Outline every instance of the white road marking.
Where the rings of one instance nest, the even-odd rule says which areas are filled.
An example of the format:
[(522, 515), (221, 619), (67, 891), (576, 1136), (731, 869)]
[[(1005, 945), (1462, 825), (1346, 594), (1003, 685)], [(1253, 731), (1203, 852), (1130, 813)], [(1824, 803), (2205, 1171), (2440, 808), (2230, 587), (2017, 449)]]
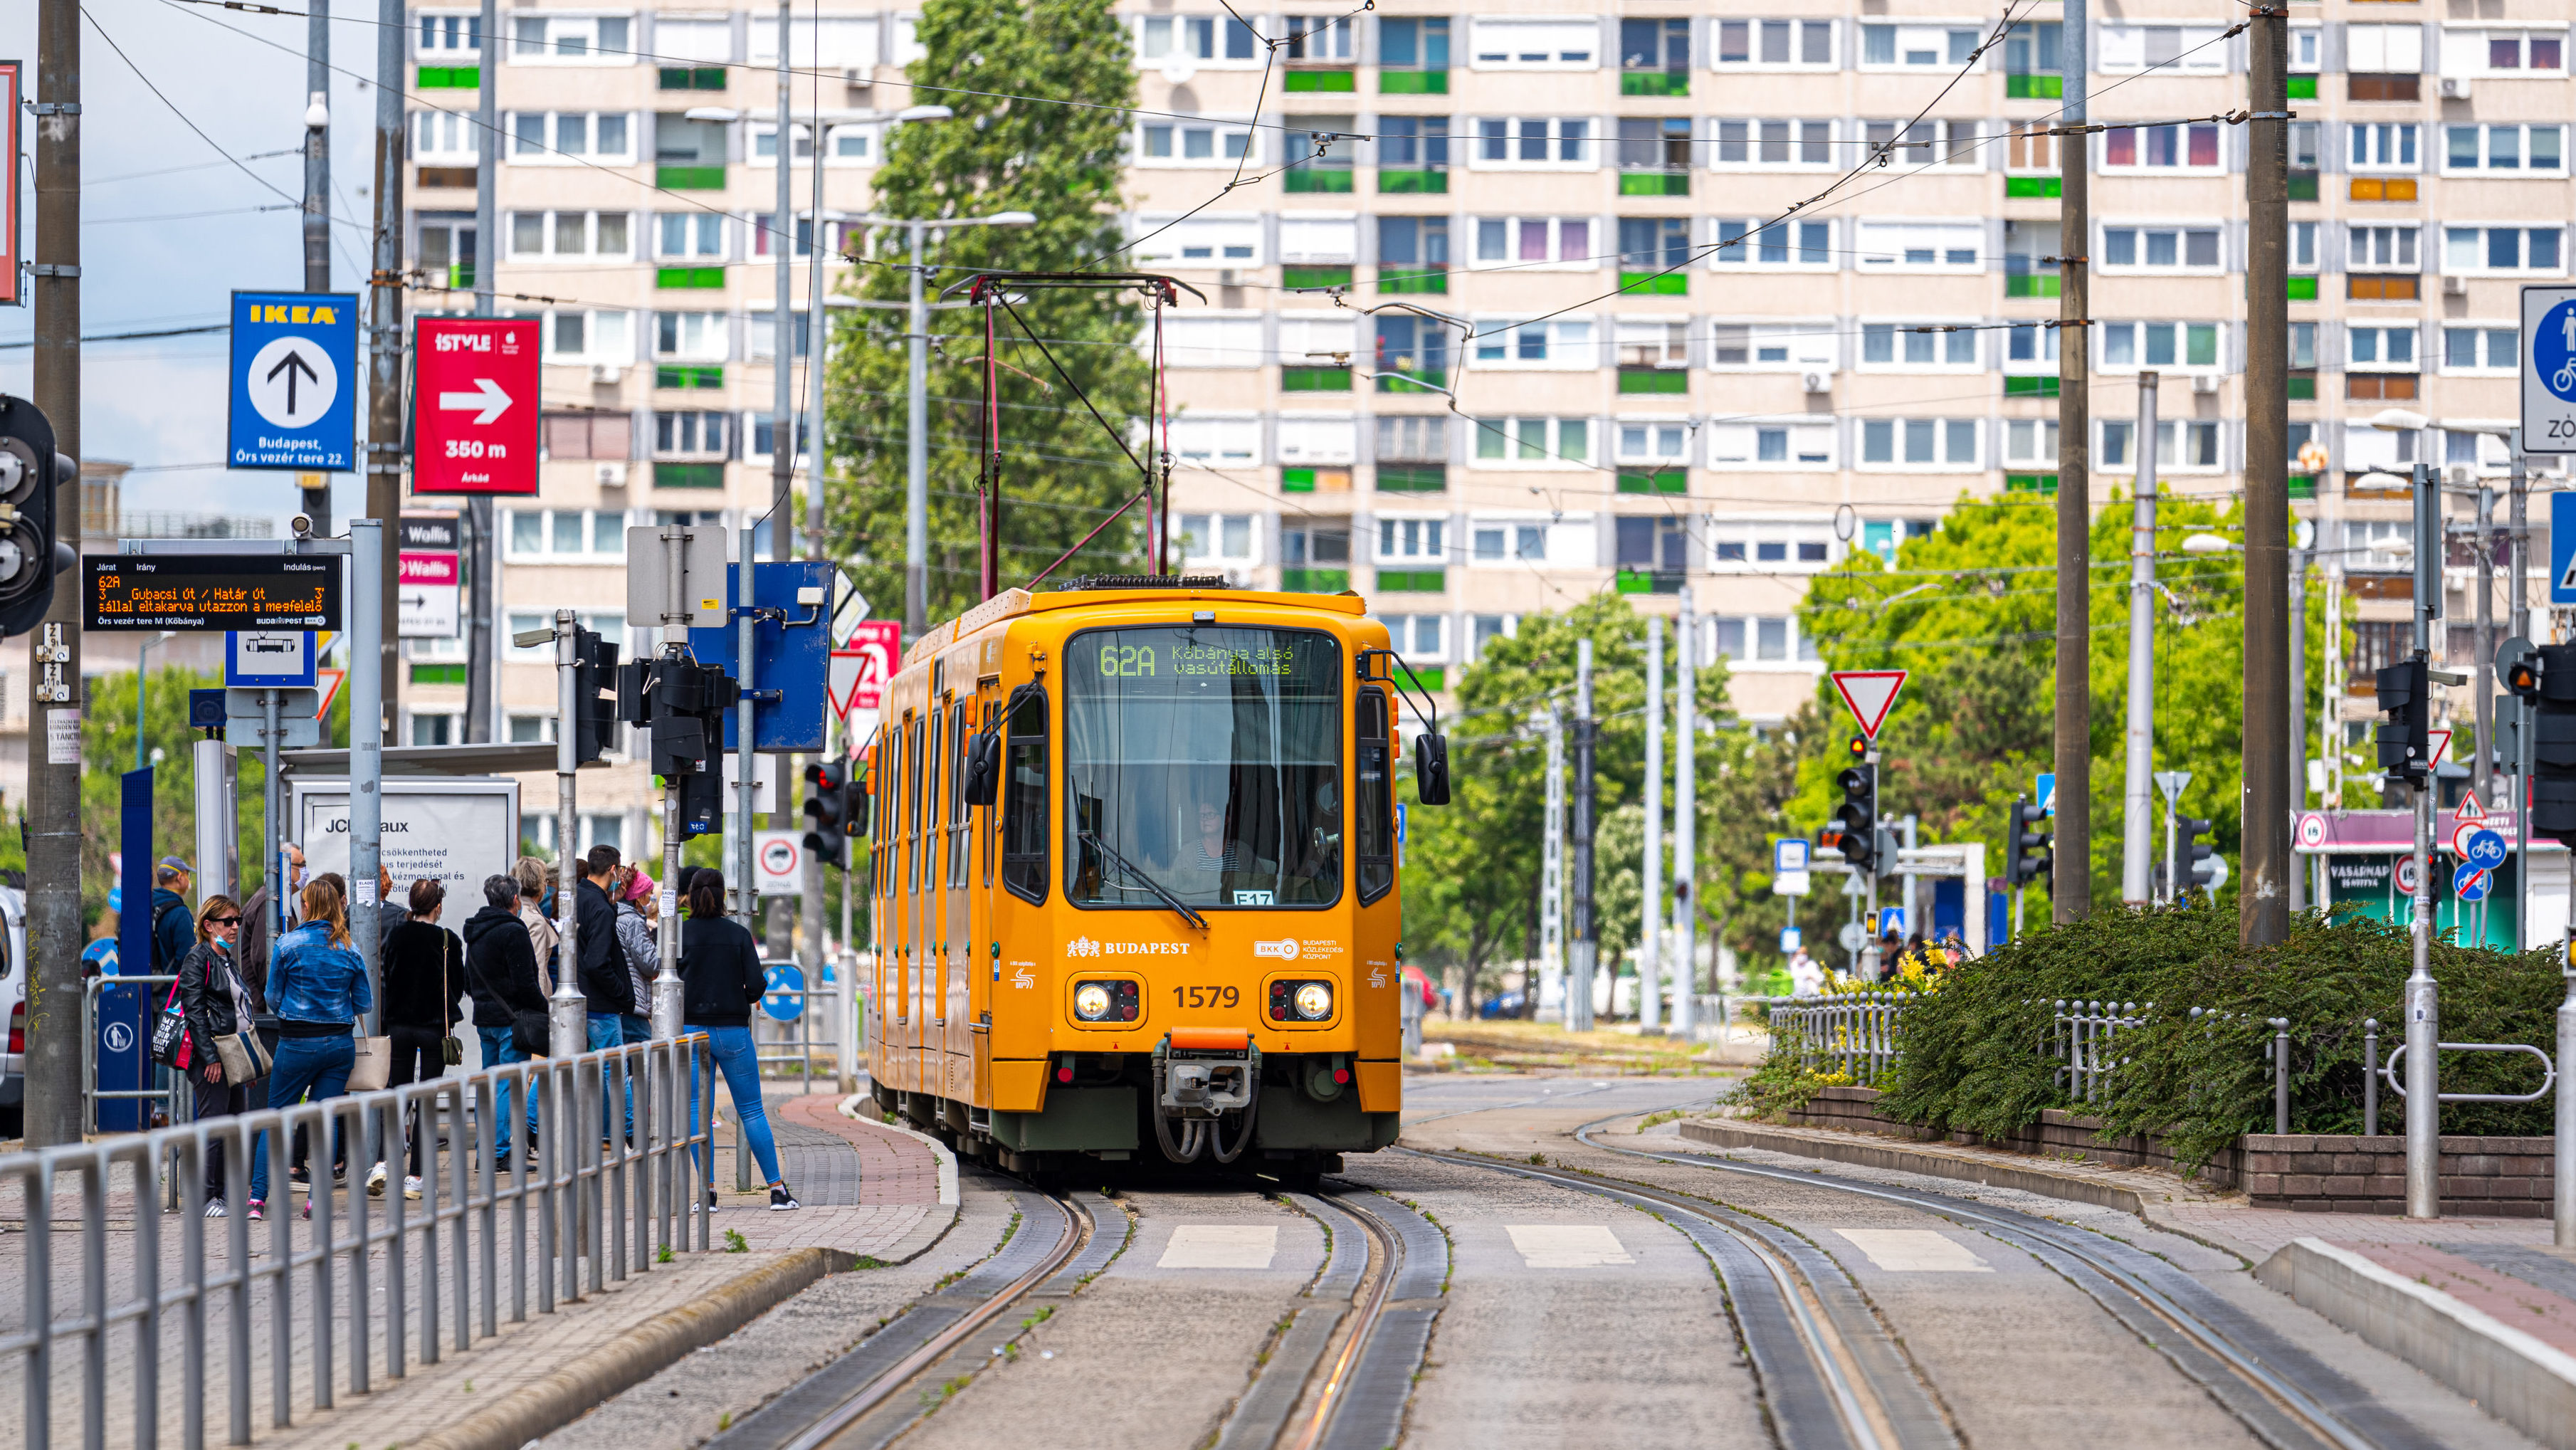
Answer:
[(1276, 1225), (1227, 1225), (1185, 1224), (1177, 1226), (1157, 1266), (1163, 1268), (1268, 1269), (1276, 1252), (1278, 1229)]
[(1835, 1231), (1861, 1250), (1880, 1269), (1893, 1272), (1992, 1272), (1992, 1267), (1967, 1247), (1934, 1230), (1840, 1229)]
[(1607, 1225), (1545, 1224), (1507, 1226), (1507, 1232), (1529, 1268), (1586, 1268), (1635, 1263)]

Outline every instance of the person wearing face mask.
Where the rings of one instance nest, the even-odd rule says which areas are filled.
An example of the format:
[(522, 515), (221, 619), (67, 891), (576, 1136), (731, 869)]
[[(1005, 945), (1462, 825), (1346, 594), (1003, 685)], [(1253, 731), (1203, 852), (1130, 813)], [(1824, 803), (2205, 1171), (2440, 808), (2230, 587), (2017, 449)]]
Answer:
[[(244, 911), (225, 895), (207, 895), (197, 914), (194, 945), (176, 968), (176, 988), (191, 1042), (188, 1074), (194, 1087), (194, 1121), (248, 1112), (253, 1083), (233, 1081), (225, 1073), (216, 1040), (252, 1029), (251, 998), (233, 953), (244, 924)], [(205, 1217), (226, 1216), (225, 1143), (219, 1135), (209, 1137), (205, 1154)]]

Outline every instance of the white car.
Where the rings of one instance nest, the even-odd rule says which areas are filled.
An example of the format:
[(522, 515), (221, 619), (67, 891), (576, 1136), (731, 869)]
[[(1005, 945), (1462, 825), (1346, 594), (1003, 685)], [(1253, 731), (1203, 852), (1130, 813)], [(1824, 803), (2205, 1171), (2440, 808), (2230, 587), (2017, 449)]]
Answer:
[(18, 888), (0, 887), (0, 924), (5, 924), (5, 934), (0, 934), (0, 1014), (5, 1014), (6, 1028), (5, 1050), (0, 1050), (0, 1138), (17, 1138), (23, 1135), (24, 1079), (23, 1075), (27, 962), (24, 892)]

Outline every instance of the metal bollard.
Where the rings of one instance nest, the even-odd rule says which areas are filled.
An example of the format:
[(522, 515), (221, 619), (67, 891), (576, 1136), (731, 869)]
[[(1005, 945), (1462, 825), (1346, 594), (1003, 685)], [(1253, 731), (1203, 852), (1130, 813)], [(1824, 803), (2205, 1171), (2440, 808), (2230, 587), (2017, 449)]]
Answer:
[(2374, 1019), (2365, 1019), (2364, 1027), (2365, 1073), (2363, 1104), (2363, 1136), (2378, 1137), (2378, 1107), (2379, 1069), (2377, 1028), (2379, 1024)]
[(2273, 1051), (2274, 1081), (2274, 1133), (2284, 1136), (2289, 1132), (2290, 1113), (2289, 1102), (2289, 1021), (2284, 1018), (2273, 1018), (2268, 1023), (2274, 1028)]

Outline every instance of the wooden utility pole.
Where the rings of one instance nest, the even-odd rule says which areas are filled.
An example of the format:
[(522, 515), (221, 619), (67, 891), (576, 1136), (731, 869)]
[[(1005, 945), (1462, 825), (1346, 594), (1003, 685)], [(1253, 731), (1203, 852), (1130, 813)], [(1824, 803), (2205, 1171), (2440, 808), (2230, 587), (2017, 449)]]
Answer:
[(2275, 4), (2255, 11), (2251, 23), (2248, 217), (2245, 510), (2244, 687), (2242, 710), (2242, 881), (2239, 888), (2240, 940), (2248, 947), (2278, 942), (2288, 935), (2290, 916), (2289, 670), (2288, 543), (2286, 370), (2287, 140), (2285, 11)]
[(2054, 921), (2067, 923), (2090, 915), (2090, 822), (2089, 335), (2089, 138), (2086, 107), (2087, 59), (2085, 0), (2065, 0), (2061, 45), (2063, 102), (2058, 133), (2062, 182), (2059, 272), (2061, 287), (2059, 426), (2059, 474), (2056, 507), (2056, 605), (2053, 756), (2056, 820), (2051, 889)]

